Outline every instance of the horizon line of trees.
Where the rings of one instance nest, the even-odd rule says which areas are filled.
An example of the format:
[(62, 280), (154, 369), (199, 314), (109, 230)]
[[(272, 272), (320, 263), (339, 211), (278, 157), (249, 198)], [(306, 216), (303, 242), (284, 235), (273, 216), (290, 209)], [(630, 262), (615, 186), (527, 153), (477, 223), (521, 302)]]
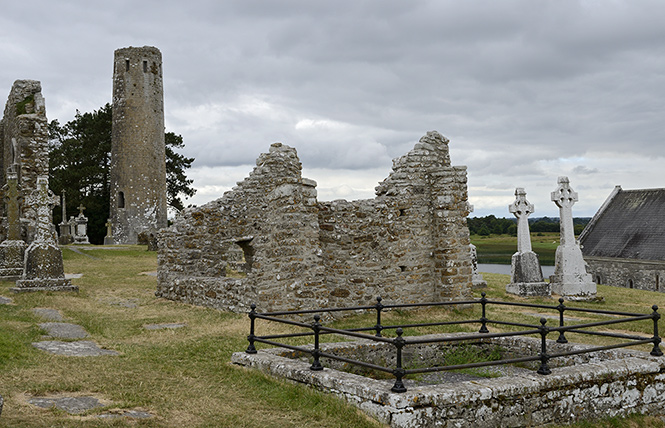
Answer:
[[(517, 236), (517, 218), (498, 218), (493, 215), (483, 217), (467, 217), (467, 223), (470, 234), (483, 236), (496, 235), (504, 235)], [(529, 223), (530, 231), (535, 233), (554, 232), (560, 232), (560, 226), (559, 217), (551, 218), (549, 217), (541, 217), (529, 218)], [(573, 219), (575, 234), (579, 235), (592, 218), (586, 217), (578, 217)]]

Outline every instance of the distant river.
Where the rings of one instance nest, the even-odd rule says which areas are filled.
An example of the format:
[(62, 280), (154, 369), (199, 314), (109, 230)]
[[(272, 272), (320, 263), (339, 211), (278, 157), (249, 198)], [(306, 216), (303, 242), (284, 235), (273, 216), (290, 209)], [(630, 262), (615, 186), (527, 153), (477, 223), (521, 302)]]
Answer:
[[(478, 271), (481, 272), (502, 274), (511, 275), (511, 265), (501, 264), (478, 264)], [(554, 266), (541, 266), (542, 268), (543, 275), (545, 278), (549, 278), (549, 276), (554, 274)]]

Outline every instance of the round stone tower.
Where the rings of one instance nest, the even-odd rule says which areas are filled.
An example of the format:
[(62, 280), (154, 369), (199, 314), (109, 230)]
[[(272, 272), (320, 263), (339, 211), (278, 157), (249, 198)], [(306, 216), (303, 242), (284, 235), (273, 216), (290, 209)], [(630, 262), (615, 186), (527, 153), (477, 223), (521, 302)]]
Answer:
[(110, 172), (110, 213), (113, 237), (116, 244), (136, 244), (140, 233), (150, 234), (167, 225), (166, 177), (162, 69), (162, 60), (161, 53), (157, 48), (146, 46), (122, 48), (115, 51), (114, 60), (112, 146)]

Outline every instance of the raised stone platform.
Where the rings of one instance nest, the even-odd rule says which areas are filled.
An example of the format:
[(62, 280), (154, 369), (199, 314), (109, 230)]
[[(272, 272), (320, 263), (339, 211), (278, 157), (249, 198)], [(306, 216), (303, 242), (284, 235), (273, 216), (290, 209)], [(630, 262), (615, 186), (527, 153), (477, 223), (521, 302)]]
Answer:
[[(657, 416), (665, 413), (661, 398), (665, 392), (665, 358), (651, 356), (646, 352), (621, 349), (550, 359), (552, 373), (547, 376), (521, 371), (506, 376), (434, 385), (419, 385), (413, 380), (405, 379), (406, 393), (393, 393), (390, 389), (395, 380), (378, 380), (329, 368), (329, 364), (344, 364), (339, 362), (322, 359), (325, 369), (321, 371), (311, 371), (309, 358), (299, 353), (281, 348), (273, 348), (253, 354), (243, 352), (233, 353), (232, 363), (257, 369), (274, 376), (309, 385), (321, 390), (334, 393), (383, 423), (402, 428), (445, 426), (464, 427), (524, 427), (551, 424), (571, 424), (575, 421), (639, 413)], [(394, 345), (363, 341), (354, 342), (323, 344), (322, 351), (357, 359), (360, 353), (373, 358), (371, 362), (381, 364), (381, 360), (389, 358), (388, 350)], [(482, 342), (495, 344), (511, 353), (537, 355), (541, 339), (522, 337), (489, 339)], [(548, 340), (548, 353), (579, 350), (590, 346), (578, 344), (559, 344)], [(423, 346), (412, 354), (417, 358), (432, 350)], [(405, 352), (405, 368), (409, 357)]]

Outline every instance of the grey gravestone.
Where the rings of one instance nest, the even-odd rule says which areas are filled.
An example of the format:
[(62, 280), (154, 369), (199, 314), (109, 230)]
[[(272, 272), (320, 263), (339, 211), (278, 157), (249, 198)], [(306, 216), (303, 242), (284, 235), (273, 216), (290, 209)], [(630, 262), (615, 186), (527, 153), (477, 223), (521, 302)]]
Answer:
[(595, 300), (597, 291), (596, 284), (592, 279), (592, 275), (587, 273), (581, 249), (574, 236), (574, 229), (572, 207), (578, 200), (578, 195), (570, 186), (568, 177), (559, 177), (557, 189), (551, 193), (551, 199), (560, 209), (560, 245), (556, 248), (555, 259), (555, 274), (549, 277), (552, 291), (569, 300)]
[(528, 219), (529, 215), (534, 212), (534, 206), (526, 198), (526, 191), (522, 188), (517, 188), (515, 191), (516, 200), (509, 206), (509, 211), (515, 215), (518, 223), (517, 234), (517, 241), (518, 245), (517, 252), (513, 254), (511, 261), (511, 283), (506, 285), (506, 292), (524, 297), (537, 296), (551, 296), (551, 291), (550, 286), (544, 281), (542, 271), (537, 254), (532, 251)]
[(119, 355), (116, 351), (101, 349), (94, 342), (90, 341), (67, 342), (57, 341), (44, 341), (33, 343), (33, 346), (37, 348), (56, 355), (73, 356), (87, 357), (88, 356)]
[(51, 322), (47, 323), (43, 323), (39, 324), (39, 327), (47, 331), (48, 335), (52, 337), (64, 339), (80, 339), (85, 338), (89, 336), (87, 332), (79, 325), (68, 323)]
[(35, 397), (28, 400), (29, 403), (41, 408), (51, 408), (53, 407), (71, 414), (78, 414), (83, 413), (91, 409), (104, 406), (97, 398), (89, 396), (85, 396), (81, 397), (65, 397), (59, 398)]
[(25, 267), (22, 279), (18, 280), (15, 287), (10, 289), (15, 292), (34, 291), (54, 291), (58, 290), (65, 291), (78, 291), (78, 287), (72, 285), (70, 280), (65, 279), (62, 254), (51, 228), (50, 214), (53, 207), (58, 203), (58, 199), (48, 188), (48, 176), (40, 176), (37, 180), (38, 188), (26, 199), (37, 206), (37, 217), (36, 238), (28, 247), (25, 254)]
[(14, 301), (10, 298), (0, 296), (0, 304), (10, 304)]

